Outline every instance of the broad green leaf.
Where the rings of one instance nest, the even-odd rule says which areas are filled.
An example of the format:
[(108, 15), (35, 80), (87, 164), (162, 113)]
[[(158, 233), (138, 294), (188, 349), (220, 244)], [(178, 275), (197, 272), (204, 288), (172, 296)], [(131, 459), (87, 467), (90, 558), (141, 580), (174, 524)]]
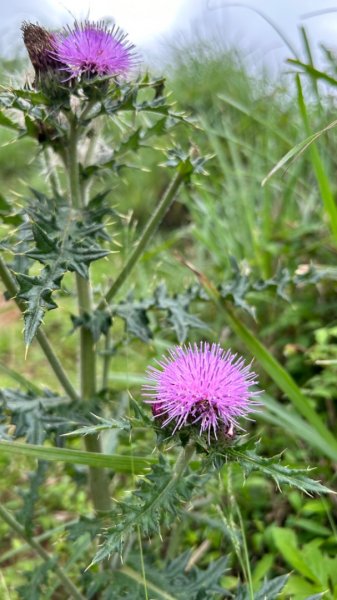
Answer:
[(320, 582), (313, 571), (308, 565), (298, 545), (296, 536), (294, 532), (287, 528), (273, 527), (272, 532), (274, 541), (283, 558), (289, 563), (291, 567), (297, 570), (301, 574), (312, 582), (320, 584)]
[(3, 111), (0, 111), (0, 126), (3, 126), (7, 128), (13, 129), (16, 131), (20, 131), (21, 128), (18, 123), (17, 123), (4, 114)]

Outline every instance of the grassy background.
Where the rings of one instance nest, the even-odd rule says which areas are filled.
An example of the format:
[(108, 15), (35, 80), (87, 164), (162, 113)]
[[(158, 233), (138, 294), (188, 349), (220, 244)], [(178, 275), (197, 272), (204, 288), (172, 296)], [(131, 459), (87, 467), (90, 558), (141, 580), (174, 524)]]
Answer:
[[(137, 296), (148, 296), (163, 279), (171, 292), (178, 292), (194, 283), (194, 275), (177, 259), (177, 252), (218, 285), (237, 276), (242, 283), (250, 276), (255, 282), (269, 280), (284, 269), (302, 273), (312, 264), (334, 273), (337, 247), (330, 199), (336, 196), (336, 132), (332, 130), (262, 187), (260, 183), (282, 156), (313, 132), (321, 129), (334, 120), (335, 85), (320, 87), (324, 78), (312, 70), (301, 78), (303, 87), (295, 86), (293, 73), (273, 82), (265, 73), (251, 73), (241, 55), (201, 45), (177, 52), (167, 80), (175, 103), (194, 117), (195, 127), (178, 127), (173, 140), (185, 147), (191, 141), (204, 154), (211, 154), (208, 178), (199, 178), (191, 188), (184, 191), (137, 268), (132, 281), (132, 289)], [(253, 436), (261, 439), (262, 450), (267, 457), (283, 450), (286, 464), (316, 466), (314, 476), (334, 488), (336, 459), (327, 456), (320, 435), (320, 422), (336, 435), (336, 411), (337, 339), (335, 274), (313, 285), (290, 284), (288, 302), (268, 289), (252, 290), (246, 300), (256, 307), (256, 320), (243, 309), (235, 308), (236, 319), (254, 333), (251, 347), (244, 335), (235, 335), (227, 313), (215, 306), (197, 304), (196, 311), (210, 325), (204, 336), (199, 330), (192, 334), (191, 341), (205, 337), (231, 347), (250, 358), (258, 339), (266, 347), (269, 371), (257, 355), (256, 366), (267, 394), (265, 408), (250, 428)], [(292, 572), (282, 598), (304, 599), (327, 590), (326, 598), (337, 598), (335, 498), (308, 498), (287, 488), (282, 494), (260, 476), (251, 476), (243, 486), (242, 474), (235, 467), (224, 470), (219, 480), (208, 485), (204, 498), (196, 499), (196, 510), (165, 540), (165, 559), (187, 548), (205, 548), (200, 559), (201, 566), (229, 552), (231, 570), (222, 582), (233, 591), (239, 580), (250, 581), (256, 590), (264, 577)], [(164, 169), (157, 168), (158, 156), (148, 147), (135, 160), (148, 170), (123, 172), (121, 181), (110, 174), (111, 202), (122, 216), (123, 228), (111, 225), (118, 252), (93, 268), (96, 299), (118, 272), (139, 231), (168, 181)], [(89, 510), (82, 488), (83, 472), (51, 466), (36, 505), (36, 536), (60, 526), (45, 542), (69, 561), (67, 544), (61, 531), (64, 523)], [(122, 324), (117, 322), (113, 333), (121, 351), (111, 359), (109, 380), (113, 401), (123, 400), (125, 387), (138, 399), (139, 385), (147, 363), (175, 341), (166, 323), (158, 323), (156, 340), (148, 345), (124, 337)], [(34, 343), (25, 361), (20, 318), (8, 303), (1, 304), (0, 377), (2, 387), (13, 386), (12, 368), (41, 387), (58, 388), (39, 349)], [(13, 134), (0, 130), (0, 170), (5, 198), (20, 206), (29, 186), (46, 189), (42, 158), (36, 155), (33, 143), (24, 140), (11, 144)], [(69, 275), (59, 299), (60, 309), (47, 314), (45, 326), (72, 378), (76, 381), (76, 334), (71, 334), (70, 315), (73, 311), (72, 281)], [(23, 572), (36, 566), (36, 558), (0, 524), (2, 545), (0, 597), (15, 599), (18, 578), (23, 580)], [(34, 462), (28, 459), (20, 463), (0, 455), (2, 469), (1, 496), (11, 510), (19, 510), (22, 503), (21, 490), (27, 489)], [(308, 426), (291, 395), (287, 394), (280, 369), (273, 377), (269, 356), (275, 356), (306, 395), (306, 403), (313, 416)], [(327, 56), (327, 71), (332, 79), (337, 67), (333, 56)], [(303, 62), (310, 65), (309, 47), (303, 36)], [(112, 138), (113, 128), (106, 128), (106, 144)], [(126, 448), (130, 441), (121, 437), (120, 449)], [(122, 479), (114, 490), (119, 496), (123, 487)], [(152, 447), (154, 440), (144, 441), (144, 448)], [(234, 258), (239, 272), (232, 271)], [(69, 562), (70, 573), (77, 569)]]

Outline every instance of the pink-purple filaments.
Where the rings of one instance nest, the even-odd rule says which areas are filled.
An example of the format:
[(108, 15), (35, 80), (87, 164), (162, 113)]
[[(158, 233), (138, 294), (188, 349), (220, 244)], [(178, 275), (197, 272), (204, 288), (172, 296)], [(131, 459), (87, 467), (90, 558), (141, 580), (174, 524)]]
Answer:
[(52, 57), (60, 63), (60, 69), (68, 73), (70, 79), (79, 77), (83, 75), (88, 77), (99, 76), (113, 76), (126, 75), (137, 61), (134, 51), (134, 46), (127, 41), (127, 36), (117, 27), (108, 28), (104, 23), (92, 23), (87, 21), (83, 23), (75, 23), (74, 28), (67, 28), (62, 32), (54, 35), (52, 44), (53, 48), (50, 53)]
[(251, 369), (251, 365), (245, 363), (243, 358), (224, 350), (217, 344), (202, 342), (198, 345), (178, 346), (169, 351), (169, 355), (157, 362), (159, 368), (149, 367), (147, 371), (147, 382), (142, 388), (145, 401), (151, 404), (154, 417), (159, 418), (163, 427), (173, 423), (173, 433), (188, 425), (196, 424), (200, 430), (200, 434), (207, 432), (208, 444), (212, 433), (216, 440), (221, 432), (232, 431), (240, 417), (244, 417), (261, 403), (254, 399), (261, 393), (253, 389), (257, 382), (257, 376)]

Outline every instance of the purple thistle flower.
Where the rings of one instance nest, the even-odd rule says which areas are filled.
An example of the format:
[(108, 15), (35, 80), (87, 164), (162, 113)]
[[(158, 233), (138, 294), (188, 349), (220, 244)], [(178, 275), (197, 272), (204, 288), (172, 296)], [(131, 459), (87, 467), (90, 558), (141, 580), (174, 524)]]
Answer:
[(60, 63), (60, 69), (69, 73), (69, 79), (85, 75), (90, 77), (95, 76), (111, 76), (126, 75), (136, 62), (136, 58), (133, 50), (134, 46), (126, 40), (127, 36), (117, 27), (108, 28), (103, 22), (93, 23), (87, 21), (81, 24), (76, 22), (73, 29), (68, 27), (61, 33), (55, 34), (53, 40), (53, 49), (50, 53), (52, 57)]
[(225, 435), (229, 431), (231, 435), (239, 417), (244, 417), (260, 403), (253, 399), (261, 392), (250, 389), (257, 384), (257, 376), (251, 369), (251, 365), (246, 365), (243, 358), (224, 350), (217, 344), (211, 344), (202, 341), (199, 345), (177, 346), (169, 351), (169, 355), (157, 362), (161, 369), (149, 367), (147, 371), (147, 379), (148, 383), (143, 386), (143, 395), (152, 406), (152, 411), (155, 418), (161, 418), (163, 428), (173, 422), (174, 428), (173, 433), (187, 425), (197, 424), (200, 429), (200, 434), (207, 432), (208, 444), (212, 433), (217, 440), (219, 433)]

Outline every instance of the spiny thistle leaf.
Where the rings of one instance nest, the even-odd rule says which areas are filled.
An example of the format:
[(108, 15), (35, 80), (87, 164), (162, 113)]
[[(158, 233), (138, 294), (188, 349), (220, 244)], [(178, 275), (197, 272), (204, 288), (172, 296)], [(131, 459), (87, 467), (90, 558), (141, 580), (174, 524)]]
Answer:
[[(27, 534), (31, 537), (33, 533), (33, 522), (36, 502), (39, 500), (40, 489), (45, 480), (48, 467), (48, 463), (45, 461), (38, 461), (36, 471), (29, 475), (30, 482), (29, 489), (26, 491), (21, 492), (23, 499), (23, 507), (16, 516), (18, 520), (24, 527)], [(34, 443), (40, 443), (39, 441)]]
[(199, 329), (208, 329), (207, 325), (194, 315), (190, 314), (188, 311), (190, 303), (194, 298), (194, 294), (192, 290), (188, 290), (184, 293), (175, 295), (171, 298), (168, 294), (165, 284), (161, 284), (156, 290), (154, 296), (155, 306), (157, 309), (166, 311), (168, 316), (167, 317), (169, 323), (175, 332), (179, 343), (183, 343), (186, 339), (190, 328)]
[(57, 558), (52, 558), (49, 560), (44, 562), (32, 571), (27, 571), (23, 573), (26, 580), (25, 584), (17, 588), (20, 599), (25, 600), (41, 600), (41, 595), (45, 593), (46, 589), (45, 587), (52, 572)]
[(253, 471), (257, 471), (273, 479), (279, 488), (284, 484), (294, 487), (309, 495), (313, 493), (321, 494), (322, 493), (334, 493), (329, 488), (319, 482), (308, 477), (309, 468), (302, 469), (285, 466), (280, 463), (280, 455), (269, 458), (260, 456), (254, 451), (247, 448), (233, 447), (227, 449), (226, 453), (229, 458), (238, 462), (247, 476)]
[(131, 431), (131, 423), (127, 419), (123, 418), (118, 419), (108, 418), (104, 418), (93, 414), (92, 416), (100, 422), (99, 424), (88, 425), (67, 433), (63, 436), (72, 437), (76, 437), (90, 435), (94, 434), (97, 435), (102, 431), (114, 429), (120, 429), (126, 431)]
[(149, 299), (137, 301), (133, 300), (132, 294), (129, 294), (125, 301), (123, 301), (117, 305), (111, 306), (111, 310), (112, 314), (118, 316), (124, 320), (127, 333), (136, 337), (145, 342), (149, 342), (153, 336), (149, 326), (150, 322), (147, 312), (154, 304), (153, 299)]
[(255, 600), (274, 600), (277, 596), (277, 595), (281, 593), (285, 586), (289, 578), (289, 574), (284, 575), (276, 577), (270, 580), (266, 580), (263, 584), (261, 588), (257, 591), (255, 596)]
[(19, 285), (18, 297), (28, 303), (24, 315), (25, 328), (24, 335), (26, 346), (30, 345), (43, 319), (45, 312), (58, 307), (53, 298), (53, 293), (61, 288), (62, 279), (67, 271), (75, 272), (86, 279), (88, 275), (88, 270), (90, 263), (106, 256), (110, 252), (100, 247), (96, 240), (101, 239), (105, 240), (110, 238), (105, 232), (103, 219), (109, 211), (104, 205), (105, 194), (98, 199), (78, 217), (68, 206), (63, 198), (49, 199), (45, 195), (33, 190), (34, 197), (30, 202), (26, 211), (31, 219), (31, 224), (24, 223), (20, 228), (27, 235), (27, 231), (31, 233), (35, 246), (25, 251), (24, 256), (32, 260), (36, 260), (45, 265), (39, 276), (33, 276), (23, 273), (15, 274)]
[[(264, 581), (264, 582), (259, 590), (255, 592), (254, 596), (254, 600), (275, 600), (282, 591), (287, 583), (289, 577), (288, 573), (287, 575), (279, 576), (272, 579)], [(239, 587), (235, 596), (234, 595), (235, 600), (251, 600), (251, 592), (246, 584)]]
[(61, 417), (62, 413), (62, 409), (68, 405), (68, 399), (58, 396), (47, 390), (38, 394), (32, 391), (24, 392), (19, 390), (5, 389), (0, 390), (0, 415), (8, 422), (14, 439), (17, 438), (25, 437), (27, 442), (33, 444), (42, 444), (46, 436), (46, 431), (49, 426), (48, 421), (48, 415), (54, 411)]
[[(188, 563), (191, 557), (191, 552), (189, 551), (174, 559), (165, 569), (159, 569), (148, 560), (145, 564), (147, 588), (151, 598), (166, 598), (167, 596), (173, 600), (214, 600), (224, 595), (227, 591), (219, 585), (219, 580), (226, 574), (228, 558), (224, 557), (211, 562), (206, 569), (201, 569), (195, 566), (189, 568)], [(131, 555), (128, 559), (128, 563), (115, 573), (114, 584), (115, 584), (114, 593), (117, 597), (122, 597), (131, 600), (144, 600), (144, 584), (135, 578), (141, 570), (141, 564), (135, 555)], [(112, 591), (111, 584), (105, 590), (103, 597), (107, 599)]]
[(27, 347), (30, 345), (35, 336), (37, 330), (42, 322), (45, 312), (57, 308), (57, 305), (52, 298), (53, 292), (60, 289), (61, 281), (66, 271), (58, 261), (52, 266), (47, 265), (42, 271), (40, 276), (30, 276), (23, 274), (16, 274), (16, 278), (19, 284), (18, 298), (25, 300), (27, 305), (24, 315), (25, 328), (24, 333), (24, 339)]
[(198, 295), (198, 291), (196, 287), (190, 288), (185, 293), (170, 295), (165, 284), (160, 284), (155, 290), (152, 298), (138, 300), (134, 300), (133, 295), (129, 294), (125, 300), (118, 304), (110, 305), (111, 314), (124, 319), (126, 331), (145, 342), (149, 342), (153, 338), (153, 333), (150, 327), (150, 310), (155, 314), (159, 311), (166, 313), (166, 318), (168, 326), (172, 328), (179, 342), (182, 343), (187, 339), (190, 329), (207, 329), (207, 325), (196, 316), (189, 312), (190, 306), (192, 302)]
[(253, 272), (248, 272), (238, 264), (235, 259), (231, 256), (232, 276), (220, 285), (218, 289), (222, 297), (226, 300), (232, 301), (234, 305), (244, 310), (254, 318), (256, 310), (249, 297), (253, 293), (269, 291), (275, 292), (278, 297), (288, 302), (290, 301), (290, 293), (294, 288), (307, 286), (316, 284), (323, 280), (337, 281), (337, 269), (332, 267), (324, 267), (313, 265), (301, 265), (295, 272), (291, 273), (288, 269), (284, 268), (277, 271), (274, 276), (266, 280), (256, 279)]
[(75, 523), (68, 526), (66, 528), (68, 534), (68, 538), (70, 541), (74, 541), (78, 540), (81, 536), (89, 534), (92, 540), (100, 533), (102, 528), (102, 524), (100, 519), (93, 518), (89, 518), (84, 516), (80, 516), (79, 520)]
[(86, 329), (91, 332), (94, 341), (97, 342), (102, 334), (107, 335), (109, 329), (112, 325), (112, 318), (110, 314), (105, 311), (99, 310), (95, 310), (92, 314), (85, 313), (80, 316), (71, 315), (71, 319), (73, 326), (73, 331), (80, 327), (84, 327)]
[(146, 475), (133, 495), (133, 500), (120, 503), (111, 516), (116, 523), (104, 533), (105, 540), (93, 559), (91, 566), (107, 558), (114, 552), (122, 553), (123, 545), (126, 538), (137, 528), (146, 536), (159, 531), (161, 523), (168, 526), (170, 518), (177, 516), (180, 512), (183, 506), (190, 498), (193, 490), (200, 480), (200, 474), (198, 477), (190, 473), (179, 479), (175, 479), (167, 461), (160, 455), (158, 464), (152, 466), (150, 474)]

